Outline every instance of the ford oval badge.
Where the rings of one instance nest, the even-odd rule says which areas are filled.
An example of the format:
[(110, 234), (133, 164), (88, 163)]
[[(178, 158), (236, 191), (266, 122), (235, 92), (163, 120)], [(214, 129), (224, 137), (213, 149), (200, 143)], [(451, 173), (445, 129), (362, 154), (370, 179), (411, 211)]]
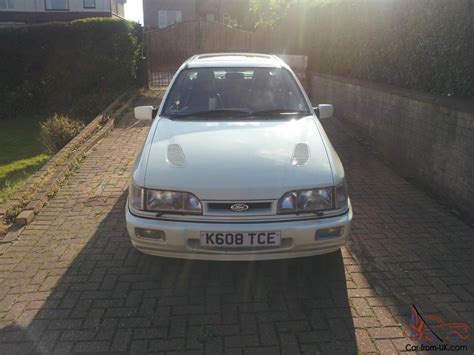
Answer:
[(247, 204), (237, 203), (239, 204), (234, 204), (230, 206), (230, 209), (235, 212), (241, 212), (245, 211), (249, 209), (249, 206)]

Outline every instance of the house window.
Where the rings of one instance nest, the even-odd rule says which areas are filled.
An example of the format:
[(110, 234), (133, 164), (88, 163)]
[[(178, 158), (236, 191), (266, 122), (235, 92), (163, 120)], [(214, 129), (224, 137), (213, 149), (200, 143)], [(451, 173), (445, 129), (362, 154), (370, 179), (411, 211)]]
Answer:
[(215, 21), (215, 14), (213, 13), (207, 13), (206, 16), (206, 21)]
[(163, 28), (174, 24), (182, 21), (182, 12), (180, 11), (160, 10), (159, 13), (159, 17), (158, 22), (159, 28)]
[(67, 0), (45, 0), (45, 9), (48, 10), (69, 10), (69, 1)]
[(229, 14), (228, 13), (224, 13), (223, 16), (223, 23), (229, 25), (231, 21), (231, 18)]
[(14, 7), (14, 0), (0, 0), (0, 9), (13, 9)]
[(92, 8), (96, 8), (96, 1), (94, 0), (83, 0), (83, 7), (87, 9)]

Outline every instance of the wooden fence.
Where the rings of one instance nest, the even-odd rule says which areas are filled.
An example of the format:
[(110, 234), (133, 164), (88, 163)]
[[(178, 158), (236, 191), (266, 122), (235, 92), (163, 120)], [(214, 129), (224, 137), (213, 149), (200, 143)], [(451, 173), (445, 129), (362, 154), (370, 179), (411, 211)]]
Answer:
[(205, 53), (240, 52), (278, 53), (305, 54), (300, 50), (295, 49), (295, 44), (302, 41), (296, 41), (293, 33), (285, 28), (275, 30), (247, 31), (236, 29), (217, 22), (205, 21), (190, 21), (178, 23), (165, 28), (146, 32), (145, 37), (149, 87), (168, 85), (171, 78), (177, 69), (185, 60), (193, 55)]

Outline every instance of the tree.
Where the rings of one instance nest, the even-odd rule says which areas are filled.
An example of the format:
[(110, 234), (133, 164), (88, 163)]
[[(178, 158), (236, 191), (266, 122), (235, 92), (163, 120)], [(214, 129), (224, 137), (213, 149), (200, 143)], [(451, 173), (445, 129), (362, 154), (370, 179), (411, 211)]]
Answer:
[(295, 5), (300, 5), (305, 7), (322, 6), (342, 1), (345, 0), (249, 0), (249, 10), (257, 15), (256, 27), (265, 26), (273, 27), (276, 25), (287, 15), (289, 8)]
[(286, 14), (288, 10), (293, 4), (297, 2), (296, 0), (250, 0), (249, 5), (250, 11), (254, 12), (257, 16), (256, 27), (262, 26), (266, 26), (273, 27), (282, 20)]

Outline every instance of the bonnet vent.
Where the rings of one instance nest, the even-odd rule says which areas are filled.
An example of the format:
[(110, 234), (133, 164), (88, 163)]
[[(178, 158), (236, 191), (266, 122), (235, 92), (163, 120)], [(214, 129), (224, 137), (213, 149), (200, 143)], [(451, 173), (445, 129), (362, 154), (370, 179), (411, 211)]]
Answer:
[(186, 165), (186, 161), (185, 156), (180, 145), (178, 144), (171, 144), (168, 146), (167, 155), (167, 161), (171, 166), (178, 167), (183, 167)]
[(294, 153), (292, 159), (292, 163), (291, 161), (292, 166), (297, 166), (304, 165), (309, 159), (309, 148), (307, 144), (303, 143), (299, 143), (295, 146)]

